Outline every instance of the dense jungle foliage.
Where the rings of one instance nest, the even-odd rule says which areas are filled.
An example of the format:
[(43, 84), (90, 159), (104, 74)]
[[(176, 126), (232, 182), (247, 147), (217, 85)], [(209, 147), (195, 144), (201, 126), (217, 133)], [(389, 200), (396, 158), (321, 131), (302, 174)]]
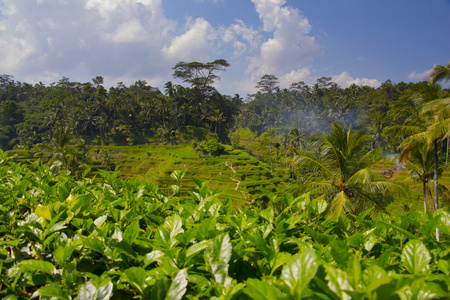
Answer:
[(374, 139), (374, 145), (394, 152), (399, 145), (401, 139), (393, 137), (385, 138), (382, 133), (386, 127), (402, 124), (406, 117), (398, 114), (397, 107), (410, 102), (412, 97), (428, 87), (429, 82), (409, 83), (393, 83), (388, 80), (378, 88), (353, 85), (347, 88), (341, 88), (328, 77), (319, 78), (312, 87), (302, 82), (292, 83), (288, 89), (279, 89), (276, 76), (265, 75), (258, 84), (260, 91), (244, 99), (237, 95), (233, 97), (222, 95), (209, 85), (200, 85), (193, 82), (189, 88), (169, 82), (165, 83), (164, 94), (144, 81), (138, 81), (128, 87), (120, 83), (108, 90), (102, 85), (103, 79), (101, 75), (86, 83), (74, 82), (64, 77), (56, 83), (47, 86), (41, 83), (32, 84), (15, 81), (11, 75), (0, 75), (0, 147), (4, 150), (20, 147), (27, 147), (45, 141), (58, 126), (71, 126), (75, 135), (82, 137), (87, 141), (101, 141), (106, 144), (134, 144), (145, 143), (151, 140), (167, 143), (206, 139), (211, 134), (216, 135), (220, 141), (229, 143), (230, 134), (240, 128), (248, 128), (258, 136), (271, 129), (276, 129), (278, 134), (286, 134), (294, 129), (313, 137), (329, 130), (331, 122), (335, 121), (348, 126), (352, 124), (354, 128), (364, 128)]

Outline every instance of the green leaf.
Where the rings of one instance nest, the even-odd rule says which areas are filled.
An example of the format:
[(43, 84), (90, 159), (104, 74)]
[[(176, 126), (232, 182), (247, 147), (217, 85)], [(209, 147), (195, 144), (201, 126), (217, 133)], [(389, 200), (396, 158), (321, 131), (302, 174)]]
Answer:
[(416, 237), (411, 233), (406, 230), (403, 229), (395, 225), (389, 223), (382, 220), (377, 221), (387, 226), (388, 227), (390, 227), (403, 234), (410, 239), (415, 239)]
[(211, 240), (204, 240), (200, 242), (193, 245), (187, 249), (186, 254), (186, 258), (189, 258), (200, 252), (208, 247), (211, 242)]
[(210, 263), (217, 262), (228, 263), (231, 257), (232, 247), (228, 233), (223, 233), (212, 240), (209, 245), (205, 253), (205, 256)]
[(317, 242), (324, 245), (327, 245), (332, 241), (336, 239), (336, 236), (328, 236), (316, 231), (315, 231), (308, 226), (303, 226), (303, 229)]
[(69, 299), (69, 295), (68, 297), (66, 290), (65, 292), (59, 284), (51, 284), (49, 285), (40, 287), (37, 291), (35, 291), (31, 297), (32, 298), (39, 297), (48, 298), (46, 297), (57, 299)]
[(347, 232), (350, 228), (350, 220), (345, 216), (339, 216), (338, 220), (337, 225), (343, 232)]
[(418, 279), (420, 280), (416, 280), (410, 284), (405, 285), (397, 291), (397, 293), (401, 299), (417, 299), (421, 300), (430, 299), (448, 299), (445, 293), (439, 285), (433, 282), (428, 282), (423, 279)]
[(352, 298), (343, 291), (346, 290), (352, 291), (353, 289), (349, 281), (349, 276), (344, 270), (336, 269), (329, 265), (325, 265), (326, 272), (327, 274), (325, 278), (328, 282), (328, 286), (340, 299), (349, 300)]
[(165, 300), (178, 300), (182, 299), (185, 293), (186, 293), (188, 281), (187, 278), (187, 271), (188, 270), (184, 269), (179, 271), (173, 280), (171, 284), (167, 294), (165, 298)]
[(101, 227), (103, 225), (107, 218), (107, 215), (102, 215), (104, 216), (101, 216), (95, 220), (94, 219), (94, 223), (97, 227)]
[(285, 283), (291, 290), (291, 296), (301, 297), (302, 292), (306, 287), (315, 275), (318, 269), (318, 265), (317, 258), (315, 252), (311, 249), (304, 249), (303, 252), (293, 256), (287, 263), (283, 268), (281, 276)]
[(145, 283), (147, 276), (145, 269), (141, 267), (131, 267), (123, 272), (121, 278), (135, 286), (141, 293), (142, 294), (145, 288)]
[(174, 237), (180, 233), (182, 233), (184, 232), (183, 227), (182, 229), (183, 223), (181, 217), (178, 215), (173, 215), (169, 217), (168, 217), (165, 222), (164, 221), (163, 227), (169, 231), (170, 235), (170, 237)]
[(105, 248), (103, 244), (100, 240), (94, 238), (88, 237), (80, 236), (80, 240), (82, 241), (83, 246), (92, 250), (100, 253), (103, 254)]
[(17, 264), (19, 268), (22, 272), (40, 272), (52, 275), (56, 270), (55, 266), (51, 263), (46, 261), (36, 260), (24, 260)]
[(145, 267), (152, 263), (156, 261), (159, 262), (160, 262), (160, 258), (165, 256), (165, 255), (162, 251), (158, 250), (156, 250), (151, 252), (146, 255), (144, 261)]
[(325, 200), (321, 199), (316, 199), (311, 202), (311, 203), (306, 206), (314, 212), (314, 213), (319, 214), (323, 213), (326, 209), (328, 205), (328, 204)]
[(450, 272), (449, 269), (450, 271), (449, 265), (450, 265), (449, 261), (445, 260), (439, 260), (438, 265), (439, 270), (440, 270), (445, 274), (447, 275), (445, 276), (450, 276)]
[(336, 240), (334, 241), (333, 241), (329, 244), (331, 249), (331, 251), (330, 252), (336, 262), (337, 263), (341, 266), (345, 266), (350, 257), (350, 250), (348, 246), (344, 241), (340, 240)]
[(73, 252), (78, 246), (79, 245), (68, 245), (70, 246), (65, 245), (64, 247), (62, 246), (58, 247), (53, 253), (54, 258), (57, 263), (61, 266), (62, 266), (66, 265), (69, 260), (69, 259)]
[(51, 221), (52, 219), (51, 215), (51, 211), (50, 211), (49, 207), (45, 206), (40, 206), (35, 209), (35, 214), (46, 219), (46, 220)]
[(416, 240), (412, 240), (405, 246), (402, 252), (401, 259), (403, 265), (408, 272), (413, 274), (417, 274), (427, 272), (429, 269), (429, 263), (431, 260), (431, 256), (429, 252), (425, 246), (422, 241)]
[(386, 271), (379, 266), (374, 264), (371, 264), (368, 268), (364, 270), (363, 275), (363, 280), (366, 286), (366, 290), (369, 292), (373, 291), (379, 287), (390, 282), (393, 278), (389, 276), (388, 277)]
[(78, 300), (107, 300), (111, 298), (113, 289), (113, 285), (109, 279), (105, 279), (99, 278), (97, 279), (92, 279), (89, 281), (84, 283), (80, 288), (78, 296)]
[(283, 293), (276, 287), (271, 284), (257, 279), (250, 278), (244, 283), (246, 284), (245, 293), (252, 299), (265, 299), (269, 300), (278, 299), (288, 299), (287, 295)]
[(123, 233), (122, 237), (124, 241), (125, 241), (130, 245), (132, 245), (134, 241), (135, 241), (139, 234), (140, 227), (139, 224), (139, 220), (135, 220), (130, 224), (128, 225)]

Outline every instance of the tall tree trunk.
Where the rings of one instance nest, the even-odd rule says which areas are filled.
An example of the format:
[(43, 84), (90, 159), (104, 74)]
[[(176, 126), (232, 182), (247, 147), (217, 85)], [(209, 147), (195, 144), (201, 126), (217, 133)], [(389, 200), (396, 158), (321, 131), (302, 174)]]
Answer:
[[(439, 196), (438, 189), (438, 145), (437, 140), (438, 139), (434, 140), (434, 149), (435, 167), (435, 171), (434, 169), (435, 175), (435, 210), (438, 210), (439, 208), (439, 203), (438, 194)], [(436, 237), (437, 241), (440, 241), (440, 234), (439, 229), (436, 228)]]
[(446, 166), (448, 166), (449, 149), (450, 139), (450, 138), (447, 138), (447, 142), (446, 155)]
[(423, 181), (423, 194), (424, 208), (424, 212), (426, 215), (427, 211), (426, 195), (426, 183), (427, 182)]

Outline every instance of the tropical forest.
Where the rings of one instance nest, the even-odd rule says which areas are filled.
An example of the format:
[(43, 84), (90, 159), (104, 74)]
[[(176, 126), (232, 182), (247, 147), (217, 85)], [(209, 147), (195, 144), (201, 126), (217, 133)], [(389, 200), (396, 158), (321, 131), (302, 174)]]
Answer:
[(316, 78), (316, 83), (294, 82), (287, 88), (280, 88), (276, 75), (266, 74), (257, 82), (255, 95), (223, 95), (213, 86), (230, 65), (225, 59), (209, 62), (178, 62), (162, 90), (141, 80), (129, 85), (106, 86), (101, 75), (88, 82), (75, 82), (65, 77), (51, 84), (21, 82), (6, 74), (0, 76), (0, 299), (7, 299), (306, 299), (450, 299), (450, 174), (449, 157), (450, 135), (450, 64), (436, 65), (426, 81), (393, 83), (388, 79), (377, 88), (353, 84), (343, 89), (329, 77)]

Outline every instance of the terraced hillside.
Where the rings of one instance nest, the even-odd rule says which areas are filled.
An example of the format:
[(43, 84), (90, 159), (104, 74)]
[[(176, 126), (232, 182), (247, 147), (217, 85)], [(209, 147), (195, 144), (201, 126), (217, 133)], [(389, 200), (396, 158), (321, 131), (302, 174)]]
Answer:
[[(190, 176), (209, 182), (208, 186), (212, 189), (218, 189), (221, 198), (229, 198), (233, 201), (234, 205), (239, 207), (253, 201), (265, 201), (265, 195), (259, 190), (263, 189), (273, 192), (282, 191), (288, 188), (287, 178), (276, 177), (270, 171), (270, 166), (258, 160), (243, 150), (236, 150), (230, 146), (226, 146), (225, 153), (219, 156), (206, 155), (192, 149), (192, 145), (182, 144), (184, 145), (151, 145), (129, 146), (112, 146), (92, 147), (89, 153), (93, 160), (93, 167), (94, 175), (97, 169), (106, 169), (110, 171), (118, 171), (120, 176), (140, 182), (153, 182), (166, 192), (170, 192), (170, 186), (176, 184), (176, 180), (170, 176), (174, 170), (187, 170), (181, 182), (181, 193), (187, 194), (189, 189), (195, 185)], [(10, 153), (16, 155), (18, 160), (32, 159), (30, 151), (13, 151)]]
[[(140, 182), (151, 182), (159, 186), (165, 193), (170, 194), (171, 190), (170, 186), (176, 184), (176, 180), (170, 176), (174, 170), (187, 170), (181, 182), (181, 193), (186, 195), (189, 189), (195, 186), (190, 176), (209, 182), (208, 186), (212, 189), (217, 189), (223, 199), (230, 198), (236, 207), (240, 207), (255, 201), (268, 201), (261, 189), (273, 192), (281, 192), (287, 190), (292, 183), (287, 176), (278, 177), (274, 174), (282, 174), (285, 168), (281, 157), (275, 165), (275, 173), (270, 173), (270, 165), (257, 159), (245, 151), (234, 149), (230, 146), (226, 146), (225, 153), (219, 156), (205, 155), (193, 150), (192, 145), (182, 144), (178, 145), (151, 145), (129, 146), (92, 146), (89, 153), (93, 160), (93, 174), (98, 169), (106, 169), (110, 171), (118, 171), (120, 176)], [(379, 161), (374, 170), (387, 179), (402, 183), (411, 190), (411, 196), (404, 198), (397, 197), (386, 209), (393, 214), (400, 215), (408, 211), (423, 211), (423, 206), (420, 182), (412, 181), (408, 176), (408, 171), (396, 169), (396, 159)], [(8, 152), (16, 156), (18, 160), (34, 160), (31, 153), (25, 150), (18, 150)], [(447, 169), (440, 177), (440, 183), (450, 188), (450, 173)], [(250, 148), (251, 152), (260, 158), (270, 161), (263, 149)], [(447, 202), (441, 200), (441, 206), (449, 206)], [(429, 197), (429, 207), (432, 208), (432, 201)]]

